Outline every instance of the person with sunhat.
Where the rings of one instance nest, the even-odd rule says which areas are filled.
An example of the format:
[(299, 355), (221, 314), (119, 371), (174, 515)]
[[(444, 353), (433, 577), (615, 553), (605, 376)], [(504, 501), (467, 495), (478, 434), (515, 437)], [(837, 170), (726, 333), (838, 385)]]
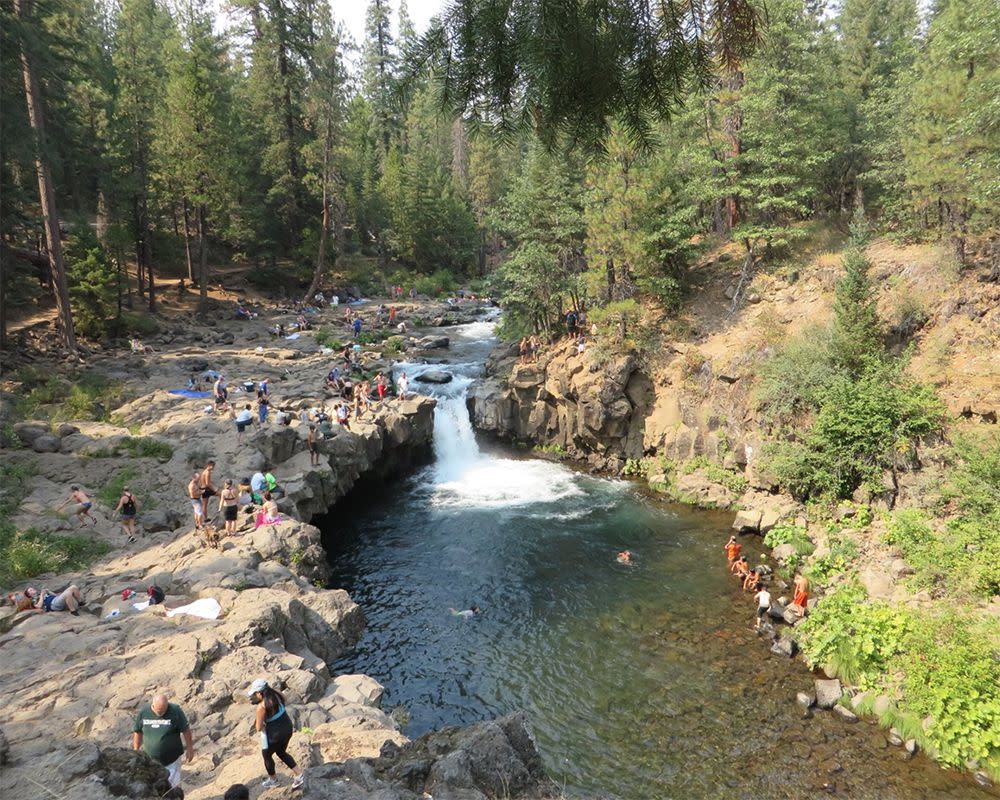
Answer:
[(261, 749), (267, 776), (262, 782), (261, 787), (266, 788), (277, 786), (275, 759), (275, 755), (295, 774), (292, 789), (303, 787), (304, 777), (294, 758), (286, 751), (293, 732), (291, 719), (287, 711), (283, 695), (272, 687), (263, 679), (256, 679), (251, 685), (247, 693), (252, 703), (256, 704), (255, 729), (260, 735)]

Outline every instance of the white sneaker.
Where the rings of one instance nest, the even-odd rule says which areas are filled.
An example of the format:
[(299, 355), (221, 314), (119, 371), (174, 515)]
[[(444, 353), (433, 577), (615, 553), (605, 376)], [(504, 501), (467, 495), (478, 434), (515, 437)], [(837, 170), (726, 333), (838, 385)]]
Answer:
[(261, 786), (263, 788), (270, 788), (275, 787), (279, 785), (276, 779), (268, 777), (262, 781)]
[(304, 775), (300, 775), (296, 776), (292, 784), (291, 783), (291, 788), (294, 789), (301, 788), (304, 784)]

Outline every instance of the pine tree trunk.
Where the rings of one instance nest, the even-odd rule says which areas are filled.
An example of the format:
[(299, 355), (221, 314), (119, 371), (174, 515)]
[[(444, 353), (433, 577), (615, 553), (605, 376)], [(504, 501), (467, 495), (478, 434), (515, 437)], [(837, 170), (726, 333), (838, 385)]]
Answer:
[(185, 246), (185, 250), (188, 278), (192, 286), (197, 284), (194, 268), (192, 256), (190, 227), (189, 222), (189, 206), (186, 196), (182, 202), (183, 225)]
[[(729, 144), (727, 156), (727, 161), (735, 161), (741, 155), (742, 149), (741, 133), (743, 121), (742, 109), (739, 103), (739, 94), (744, 85), (744, 76), (741, 70), (737, 68), (728, 72), (724, 78), (724, 87), (727, 93), (727, 110), (723, 125)], [(727, 222), (730, 232), (737, 227), (741, 219), (741, 212), (739, 198), (735, 192), (731, 192), (725, 198)], [(731, 164), (730, 170), (736, 169)]]
[[(33, 131), (40, 201), (44, 222), (49, 268), (58, 316), (61, 337), (66, 348), (72, 352), (76, 351), (76, 342), (72, 314), (69, 301), (67, 280), (63, 261), (58, 216), (53, 185), (46, 154), (46, 144), (43, 105), (37, 78), (34, 73), (26, 44), (21, 40), (21, 65), (30, 127)], [(31, 9), (31, 0), (14, 0), (15, 13), (23, 25), (28, 26)]]
[(207, 231), (206, 208), (203, 204), (198, 206), (197, 217), (197, 227), (199, 239), (199, 284), (200, 292), (198, 310), (199, 316), (204, 316), (207, 312), (207, 290), (208, 278), (207, 255), (207, 243), (206, 239)]

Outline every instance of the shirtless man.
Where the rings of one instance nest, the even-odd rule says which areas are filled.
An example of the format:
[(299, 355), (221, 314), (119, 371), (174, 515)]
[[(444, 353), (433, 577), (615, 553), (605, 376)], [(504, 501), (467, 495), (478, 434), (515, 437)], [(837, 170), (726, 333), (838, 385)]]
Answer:
[(74, 513), (79, 520), (81, 527), (85, 527), (83, 520), (84, 516), (88, 517), (96, 528), (97, 521), (96, 517), (90, 512), (93, 502), (89, 496), (76, 485), (71, 485), (71, 495), (56, 510), (60, 510), (71, 502), (75, 502)]
[(187, 493), (191, 503), (195, 522), (195, 526), (197, 530), (201, 529), (205, 517), (204, 512), (201, 493), (200, 482), (201, 471), (196, 470), (191, 480), (187, 486)]
[(794, 592), (793, 597), (793, 601), (788, 607), (800, 616), (804, 615), (807, 607), (809, 596), (809, 582), (807, 578), (801, 574), (796, 575), (793, 581)]
[(749, 574), (750, 570), (747, 560), (745, 556), (740, 556), (737, 560), (733, 562), (730, 569), (731, 573), (736, 575), (738, 578), (743, 579)]
[(199, 487), (201, 491), (202, 511), (203, 520), (208, 520), (208, 502), (210, 498), (218, 493), (217, 489), (212, 482), (212, 473), (215, 467), (215, 460), (209, 460), (199, 476)]
[(316, 466), (319, 464), (319, 453), (317, 447), (317, 433), (315, 424), (310, 424), (308, 429), (307, 438), (307, 445), (310, 455), (311, 465)]

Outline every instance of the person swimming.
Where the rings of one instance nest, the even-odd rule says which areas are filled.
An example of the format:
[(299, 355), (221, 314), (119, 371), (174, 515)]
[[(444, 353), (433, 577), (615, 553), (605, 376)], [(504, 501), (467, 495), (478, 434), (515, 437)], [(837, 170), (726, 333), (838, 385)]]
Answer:
[(470, 609), (468, 609), (459, 611), (453, 608), (448, 609), (452, 615), (457, 617), (461, 617), (465, 619), (470, 619), (482, 612), (478, 606), (474, 606)]
[(630, 550), (625, 550), (617, 554), (616, 559), (618, 563), (625, 564), (632, 564), (632, 556)]

